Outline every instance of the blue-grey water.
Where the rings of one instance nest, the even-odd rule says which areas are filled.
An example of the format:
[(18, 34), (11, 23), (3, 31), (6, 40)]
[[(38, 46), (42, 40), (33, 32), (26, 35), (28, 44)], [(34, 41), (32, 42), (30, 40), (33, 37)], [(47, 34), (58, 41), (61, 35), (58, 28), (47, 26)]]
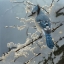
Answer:
[[(7, 48), (7, 43), (9, 43), (9, 42), (14, 42), (14, 43), (24, 43), (26, 39), (26, 29), (23, 30), (22, 31), (19, 31), (17, 28), (5, 28), (5, 26), (14, 26), (14, 25), (19, 25), (19, 26), (22, 25), (22, 23), (20, 23), (20, 21), (16, 19), (17, 16), (19, 16), (19, 17), (24, 17), (25, 16), (25, 14), (23, 14), (25, 11), (23, 11), (23, 9), (21, 9), (22, 7), (20, 7), (20, 6), (22, 6), (22, 4), (20, 5), (19, 7), (21, 8), (17, 8), (18, 6), (16, 6), (17, 4), (14, 4), (10, 2), (10, 0), (5, 0), (5, 1), (4, 0), (0, 0), (0, 57), (2, 55), (2, 53), (7, 52), (8, 51), (8, 48)], [(14, 7), (15, 5), (16, 7)], [(17, 14), (17, 12), (19, 13)], [(19, 10), (16, 10), (19, 9)], [(22, 12), (24, 12), (22, 13)], [(21, 13), (20, 13), (21, 12)]]

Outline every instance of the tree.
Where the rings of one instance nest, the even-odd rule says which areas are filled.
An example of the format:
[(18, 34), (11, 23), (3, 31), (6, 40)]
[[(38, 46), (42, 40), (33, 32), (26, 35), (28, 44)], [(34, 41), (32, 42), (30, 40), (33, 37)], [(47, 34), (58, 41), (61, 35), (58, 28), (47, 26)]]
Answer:
[[(49, 7), (45, 6), (43, 8), (41, 5), (41, 7), (51, 19), (52, 27), (52, 35), (54, 42), (55, 46), (53, 50), (50, 49), (46, 46), (45, 41), (45, 37), (43, 35), (39, 35), (39, 33), (36, 28), (36, 26), (35, 26), (33, 21), (35, 20), (32, 18), (27, 18), (27, 16), (30, 12), (32, 10), (33, 6), (37, 6), (36, 5), (29, 1), (25, 1), (19, 2), (15, 1), (12, 3), (17, 3), (21, 4), (20, 3), (25, 5), (26, 14), (25, 18), (22, 18), (16, 17), (17, 19), (24, 23), (24, 25), (22, 26), (11, 26), (12, 28), (14, 28), (14, 27), (18, 29), (19, 30), (21, 30), (27, 27), (27, 31), (26, 32), (27, 38), (25, 43), (24, 44), (20, 44), (19, 42), (19, 44), (15, 44), (12, 42), (8, 43), (7, 46), (9, 48), (9, 52), (4, 54), (0, 59), (1, 63), (4, 63), (1, 61), (5, 60), (6, 61), (10, 61), (10, 63), (16, 64), (18, 62), (22, 64), (43, 64), (41, 63), (46, 64), (64, 64), (64, 46), (63, 41), (64, 37), (63, 32), (64, 20), (63, 22), (64, 18), (63, 19), (64, 15), (64, 5), (61, 3), (64, 1), (58, 0), (59, 1), (52, 0), (52, 2), (50, 6)], [(29, 33), (29, 29), (35, 29), (35, 32), (31, 33)], [(10, 26), (5, 26), (7, 27), (5, 28), (9, 28)], [(30, 26), (26, 24), (28, 24), (29, 22)], [(33, 24), (31, 27), (32, 22)], [(11, 60), (10, 58), (11, 56)], [(45, 8), (46, 7), (46, 10)]]

